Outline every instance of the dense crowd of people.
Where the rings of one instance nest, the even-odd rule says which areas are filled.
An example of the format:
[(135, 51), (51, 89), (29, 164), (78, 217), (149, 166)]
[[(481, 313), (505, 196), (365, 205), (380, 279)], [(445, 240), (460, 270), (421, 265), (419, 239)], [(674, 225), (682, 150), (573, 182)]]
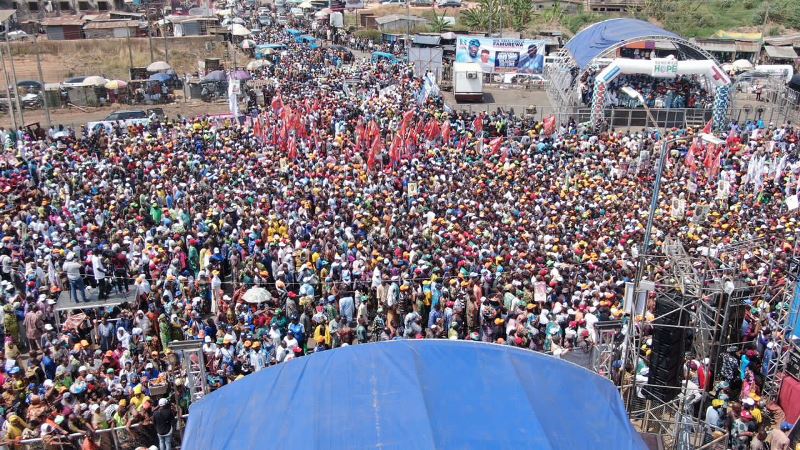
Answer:
[[(203, 381), (212, 390), (267, 367), (344, 346), (396, 339), (465, 339), (514, 346), (559, 356), (595, 343), (597, 322), (631, 318), (623, 306), (626, 282), (634, 280), (654, 176), (654, 144), (663, 137), (654, 132), (613, 131), (595, 134), (573, 122), (537, 121), (505, 113), (471, 114), (450, 111), (438, 98), (420, 95), (423, 84), (405, 65), (359, 59), (342, 65), (334, 48), (308, 49), (276, 26), (260, 35), (259, 42), (282, 42), (289, 48), (272, 64), (250, 72), (264, 94), (244, 118), (177, 117), (87, 134), (65, 129), (41, 141), (21, 130), (1, 130), (5, 147), (0, 167), (0, 266), (4, 351), (0, 357), (2, 434), (10, 448), (25, 438), (43, 437), (45, 446), (71, 448), (82, 439), (102, 448), (169, 447), (192, 399), (189, 386)], [(654, 249), (668, 236), (679, 238), (691, 256), (709, 255), (725, 244), (763, 237), (769, 254), (747, 254), (734, 263), (748, 284), (768, 285), (762, 296), (752, 299), (736, 345), (724, 354), (717, 384), (709, 360), (694, 360), (686, 365), (686, 382), (698, 393), (691, 398), (713, 433), (730, 429), (734, 447), (741, 450), (762, 437), (766, 399), (759, 398), (771, 359), (783, 352), (771, 330), (783, 285), (798, 226), (795, 208), (800, 169), (796, 145), (800, 133), (792, 124), (733, 123), (724, 146), (703, 146), (693, 129), (668, 130), (671, 143), (654, 228)], [(207, 380), (191, 379), (171, 342), (201, 341)], [(618, 355), (616, 380), (647, 378), (649, 350), (645, 343), (636, 365)], [(647, 341), (655, 304), (652, 297), (639, 323)], [(783, 442), (781, 420), (769, 439)], [(113, 436), (101, 430), (122, 426)], [(95, 300), (114, 300), (97, 308)]]
[[(626, 95), (620, 91), (622, 87), (629, 86), (642, 94), (647, 107), (663, 109), (678, 108), (690, 108), (707, 109), (713, 107), (713, 92), (704, 85), (701, 77), (681, 75), (674, 78), (656, 78), (645, 75), (634, 75), (626, 74), (618, 77), (610, 82), (606, 90), (604, 102), (604, 107), (633, 108), (642, 108), (641, 102)], [(582, 104), (590, 105), (594, 95), (595, 77), (599, 72), (589, 70), (582, 78), (580, 84)]]

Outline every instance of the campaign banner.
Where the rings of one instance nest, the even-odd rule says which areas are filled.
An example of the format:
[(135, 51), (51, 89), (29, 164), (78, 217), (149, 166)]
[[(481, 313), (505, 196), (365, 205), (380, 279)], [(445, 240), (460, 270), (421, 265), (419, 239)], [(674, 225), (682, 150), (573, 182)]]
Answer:
[(479, 63), (484, 73), (508, 73), (531, 74), (542, 74), (544, 69), (545, 42), (540, 40), (496, 38), (490, 38), (470, 36), (457, 36), (456, 47), (456, 62)]

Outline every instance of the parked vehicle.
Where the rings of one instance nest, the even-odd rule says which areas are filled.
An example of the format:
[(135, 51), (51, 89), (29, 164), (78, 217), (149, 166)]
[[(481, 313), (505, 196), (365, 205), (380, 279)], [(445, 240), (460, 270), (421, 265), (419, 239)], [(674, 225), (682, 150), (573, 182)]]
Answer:
[(37, 93), (29, 93), (19, 98), (20, 99), (22, 107), (26, 109), (38, 109), (43, 107), (43, 100), (42, 96)]
[(65, 81), (61, 83), (63, 87), (79, 87), (83, 86), (83, 83), (87, 76), (77, 76), (79, 77), (74, 77), (66, 79)]
[(458, 8), (462, 6), (462, 4), (460, 0), (444, 0), (438, 2), (437, 5), (440, 8)]
[(426, 7), (433, 6), (434, 3), (433, 0), (412, 0), (411, 2), (411, 6), (420, 7)]
[(483, 102), (483, 77), (481, 65), (477, 63), (457, 63), (452, 64), (453, 70), (453, 91), (456, 101), (464, 101)]
[(91, 122), (87, 123), (87, 129), (91, 134), (104, 127), (108, 132), (112, 129), (114, 125), (119, 125), (126, 128), (132, 125), (147, 125), (151, 122), (147, 111), (137, 111), (133, 110), (127, 111), (118, 111), (111, 114), (101, 121)]
[(391, 53), (376, 51), (371, 54), (371, 61), (373, 64), (383, 60), (389, 61), (392, 64), (396, 64), (401, 60)]
[(384, 0), (380, 3), (383, 5), (405, 5), (406, 1), (404, 0)]

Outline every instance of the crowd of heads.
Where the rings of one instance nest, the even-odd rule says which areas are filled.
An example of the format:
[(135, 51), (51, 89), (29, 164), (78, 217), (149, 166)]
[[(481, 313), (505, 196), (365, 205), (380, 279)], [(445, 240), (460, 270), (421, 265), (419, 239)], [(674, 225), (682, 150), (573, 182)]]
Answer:
[[(340, 49), (305, 47), (278, 27), (265, 31), (258, 41), (288, 45), (270, 64), (253, 71), (249, 90), (260, 91), (245, 117), (182, 117), (151, 120), (149, 124), (78, 133), (72, 130), (39, 140), (23, 131), (4, 131), (5, 149), (1, 163), (0, 269), (5, 347), (0, 373), (6, 440), (39, 436), (56, 440), (73, 431), (108, 440), (96, 431), (115, 426), (127, 427), (120, 435), (133, 445), (153, 445), (167, 411), (186, 414), (194, 385), (213, 390), (267, 367), (344, 346), (396, 339), (465, 339), (519, 347), (560, 356), (596, 342), (598, 321), (635, 320), (644, 336), (639, 366), (615, 364), (618, 377), (646, 377), (655, 300), (650, 298), (643, 314), (634, 318), (623, 306), (626, 284), (635, 280), (661, 138), (671, 139), (652, 233), (655, 253), (667, 237), (679, 239), (693, 258), (707, 257), (725, 244), (762, 239), (762, 248), (718, 263), (735, 265), (744, 282), (766, 287), (749, 304), (739, 335), (735, 373), (722, 372), (726, 384), (710, 385), (703, 360), (687, 362), (686, 377), (702, 394), (698, 401), (729, 405), (734, 429), (761, 392), (771, 352), (781, 340), (770, 334), (770, 322), (785, 305), (772, 301), (783, 286), (799, 223), (789, 206), (800, 179), (796, 145), (799, 133), (791, 124), (733, 123), (724, 146), (702, 146), (694, 129), (592, 132), (570, 120), (555, 124), (503, 112), (477, 114), (451, 111), (440, 99), (420, 97), (422, 81), (405, 65), (359, 58), (343, 65)], [(190, 359), (169, 344), (186, 340), (202, 343), (203, 359)], [(207, 377), (201, 381), (185, 370), (202, 363)], [(651, 270), (669, 271), (667, 263)]]

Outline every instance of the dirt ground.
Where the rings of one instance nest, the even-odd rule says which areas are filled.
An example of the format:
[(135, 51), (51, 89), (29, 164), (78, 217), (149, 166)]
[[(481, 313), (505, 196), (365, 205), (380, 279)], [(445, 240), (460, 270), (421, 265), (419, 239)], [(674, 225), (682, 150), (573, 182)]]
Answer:
[[(52, 124), (70, 126), (77, 129), (88, 122), (101, 120), (113, 112), (120, 110), (132, 110), (147, 109), (146, 105), (114, 105), (103, 108), (83, 108), (85, 112), (75, 108), (51, 110), (50, 114)], [(207, 114), (223, 114), (228, 112), (228, 102), (207, 103), (200, 101), (190, 101), (164, 105), (153, 105), (162, 108), (168, 117), (174, 117), (179, 115), (192, 117)], [(29, 124), (38, 122), (44, 127), (46, 122), (44, 109), (38, 110), (24, 110), (25, 123)], [(0, 126), (9, 128), (12, 124), (9, 114), (4, 114), (0, 119)]]

